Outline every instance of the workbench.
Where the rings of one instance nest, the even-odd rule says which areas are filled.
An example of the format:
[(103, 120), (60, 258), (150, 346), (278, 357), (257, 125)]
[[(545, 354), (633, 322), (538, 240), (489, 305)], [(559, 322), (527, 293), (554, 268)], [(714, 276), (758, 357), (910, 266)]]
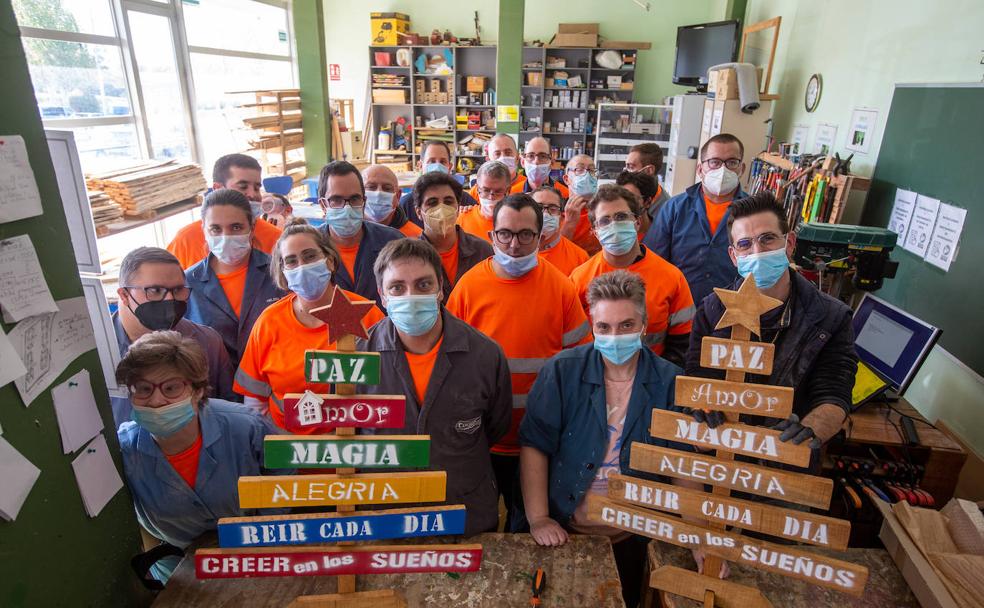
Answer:
[[(532, 572), (538, 567), (544, 568), (547, 576), (546, 590), (542, 597), (544, 607), (624, 608), (618, 576), (610, 542), (606, 537), (575, 535), (562, 547), (541, 547), (527, 534), (487, 533), (468, 538), (461, 542), (483, 544), (483, 559), (480, 571), (453, 576), (446, 574), (406, 574), (357, 576), (357, 590), (364, 591), (378, 589), (396, 589), (403, 593), (410, 608), (444, 606), (460, 608), (494, 608), (529, 605)], [(306, 577), (196, 580), (193, 559), (185, 558), (154, 603), (154, 608), (180, 607), (185, 608), (227, 606), (236, 608), (283, 607), (299, 595), (328, 594), (336, 592), (336, 577)], [(420, 544), (420, 538), (385, 542), (388, 544)], [(199, 547), (217, 546), (213, 536), (200, 542)], [(434, 544), (454, 541), (450, 539), (432, 539)]]
[[(849, 549), (843, 552), (817, 547), (802, 547), (810, 552), (848, 561), (869, 568), (869, 578), (863, 597), (859, 598), (804, 582), (796, 579), (736, 564), (730, 563), (731, 572), (728, 581), (759, 589), (775, 608), (919, 608), (919, 604), (909, 588), (888, 552), (883, 549)], [(649, 544), (648, 552), (650, 569), (659, 565), (670, 565), (693, 571), (695, 566), (691, 550), (654, 541)], [(662, 606), (666, 608), (700, 608), (704, 603), (685, 599), (674, 595), (667, 595)], [(641, 605), (648, 607), (659, 608), (658, 592), (652, 591)]]

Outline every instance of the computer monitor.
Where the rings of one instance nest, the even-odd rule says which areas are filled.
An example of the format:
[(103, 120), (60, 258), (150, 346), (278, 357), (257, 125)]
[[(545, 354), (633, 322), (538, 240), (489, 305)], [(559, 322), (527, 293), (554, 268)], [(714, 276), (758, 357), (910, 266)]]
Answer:
[(856, 350), (861, 361), (890, 385), (893, 390), (900, 395), (907, 389), (929, 352), (940, 336), (941, 330), (870, 294), (866, 293), (856, 310), (853, 319)]
[(734, 62), (737, 57), (740, 33), (740, 22), (736, 20), (724, 21), (678, 27), (676, 43), (676, 55), (673, 78), (673, 84), (696, 87), (700, 90), (706, 90), (708, 68), (717, 64)]

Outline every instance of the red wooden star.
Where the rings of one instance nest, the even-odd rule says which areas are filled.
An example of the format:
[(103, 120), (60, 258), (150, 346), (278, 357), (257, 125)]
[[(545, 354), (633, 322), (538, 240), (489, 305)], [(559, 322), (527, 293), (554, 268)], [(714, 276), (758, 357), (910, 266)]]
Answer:
[(371, 301), (351, 301), (337, 285), (334, 288), (331, 304), (310, 310), (311, 315), (326, 323), (330, 339), (336, 342), (344, 336), (349, 335), (369, 339), (361, 320), (375, 304)]
[(754, 276), (750, 274), (743, 282), (737, 291), (720, 288), (713, 289), (727, 309), (717, 324), (715, 330), (741, 324), (755, 334), (760, 336), (760, 317), (765, 313), (781, 305), (782, 301), (762, 294), (757, 287), (754, 280)]

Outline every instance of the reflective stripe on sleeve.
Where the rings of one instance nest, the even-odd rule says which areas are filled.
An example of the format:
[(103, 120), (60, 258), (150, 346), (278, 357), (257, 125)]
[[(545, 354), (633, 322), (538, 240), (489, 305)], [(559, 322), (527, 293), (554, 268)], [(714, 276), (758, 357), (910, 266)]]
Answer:
[(666, 335), (666, 330), (659, 332), (651, 334), (646, 334), (642, 339), (643, 344), (648, 347), (651, 347), (657, 344), (661, 344), (664, 340)]
[(252, 394), (261, 397), (267, 397), (271, 394), (272, 390), (269, 384), (263, 382), (255, 379), (248, 374), (240, 366), (235, 373), (235, 382)]
[(690, 321), (694, 318), (696, 310), (695, 306), (691, 304), (691, 306), (681, 309), (673, 313), (669, 317), (669, 325), (673, 326)]
[(528, 394), (513, 394), (512, 399), (512, 405), (514, 409), (520, 408), (518, 409), (526, 408)]
[(534, 374), (538, 373), (548, 360), (547, 358), (508, 358), (508, 365), (511, 373), (527, 373)]
[(581, 325), (569, 331), (562, 336), (562, 344), (564, 348), (578, 343), (588, 334), (590, 329), (588, 321), (584, 321)]

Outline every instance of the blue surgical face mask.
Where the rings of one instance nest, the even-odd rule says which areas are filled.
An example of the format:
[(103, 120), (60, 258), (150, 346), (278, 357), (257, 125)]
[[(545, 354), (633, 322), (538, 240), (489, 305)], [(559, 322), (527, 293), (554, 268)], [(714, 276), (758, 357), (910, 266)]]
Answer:
[(133, 404), (131, 417), (133, 421), (156, 437), (164, 438), (174, 434), (195, 418), (195, 411), (191, 402), (191, 395), (185, 399), (179, 402), (160, 407), (146, 407)]
[(512, 172), (516, 171), (517, 161), (516, 157), (508, 156), (502, 156), (496, 160), (503, 164)]
[(525, 256), (517, 257), (513, 257), (502, 251), (494, 247), (494, 254), (493, 258), (500, 266), (505, 273), (514, 278), (518, 278), (525, 275), (536, 267), (538, 263), (538, 252), (535, 251)]
[(358, 233), (362, 226), (363, 218), (363, 209), (360, 207), (353, 207), (347, 204), (339, 209), (329, 207), (326, 210), (326, 220), (332, 230), (342, 237), (351, 237)]
[(283, 269), (290, 290), (303, 299), (309, 301), (314, 301), (323, 295), (328, 287), (331, 278), (331, 274), (324, 259), (319, 260), (290, 269)]
[(593, 195), (597, 190), (597, 177), (588, 172), (581, 175), (571, 173), (571, 192), (576, 195), (583, 196)]
[(630, 251), (637, 241), (638, 237), (635, 222), (631, 221), (616, 221), (602, 228), (597, 229), (597, 234), (599, 242), (604, 250), (610, 254), (617, 256), (622, 255)]
[(745, 279), (753, 273), (756, 286), (760, 289), (766, 289), (775, 285), (787, 271), (789, 263), (786, 253), (786, 247), (775, 250), (745, 255), (737, 258), (738, 273)]
[(435, 162), (425, 164), (423, 169), (423, 173), (440, 173), (449, 174), (450, 172), (449, 168), (443, 164)]
[(439, 315), (438, 293), (432, 294), (397, 296), (389, 296), (386, 300), (385, 304), (387, 315), (400, 332), (413, 336), (420, 336), (431, 330), (435, 325)]
[(250, 201), (251, 212), (253, 219), (260, 218), (263, 216), (262, 203), (261, 201)]
[(546, 182), (550, 172), (550, 164), (544, 164), (524, 163), (524, 169), (528, 180), (532, 185), (539, 186)]
[(386, 217), (392, 213), (394, 209), (393, 204), (394, 193), (382, 191), (383, 190), (371, 191), (367, 190), (366, 195), (365, 214), (374, 222), (381, 223)]
[(613, 364), (620, 365), (626, 362), (638, 351), (642, 348), (641, 336), (641, 332), (637, 333), (612, 335), (600, 335), (596, 334), (594, 337), (594, 347), (602, 356)]
[(228, 265), (234, 265), (240, 263), (250, 253), (251, 247), (250, 241), (251, 237), (248, 233), (244, 235), (206, 235), (207, 244), (212, 254), (222, 262)]
[(560, 221), (560, 217), (544, 213), (543, 218), (543, 227), (541, 233), (542, 236), (552, 237), (559, 228)]

